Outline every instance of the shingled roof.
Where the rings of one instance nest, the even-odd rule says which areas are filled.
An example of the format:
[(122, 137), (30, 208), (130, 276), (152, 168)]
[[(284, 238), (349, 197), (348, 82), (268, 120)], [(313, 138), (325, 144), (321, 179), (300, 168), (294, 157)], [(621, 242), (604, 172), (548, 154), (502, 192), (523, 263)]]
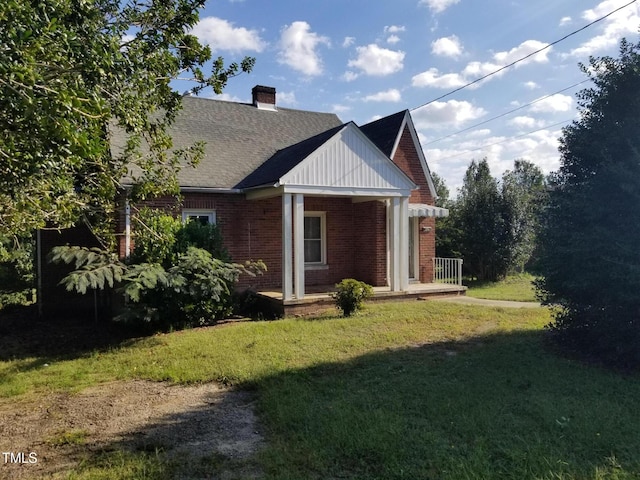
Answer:
[(407, 111), (407, 109), (361, 126), (360, 129), (386, 156), (391, 157), (392, 151)]
[(243, 189), (265, 185), (274, 184), (283, 176), (326, 142), (342, 129), (346, 125), (340, 125), (279, 151), (265, 162), (236, 186), (236, 188)]
[[(184, 97), (183, 107), (170, 131), (176, 149), (184, 148), (199, 142), (205, 142), (205, 155), (197, 168), (185, 167), (178, 174), (180, 187), (195, 188), (233, 188), (237, 185), (277, 152), (343, 124), (335, 114), (304, 111), (279, 107), (274, 111), (260, 109), (251, 104), (222, 101), (195, 97)], [(125, 143), (117, 135), (111, 142), (116, 147)]]
[[(179, 171), (178, 180), (181, 187), (195, 189), (243, 189), (275, 183), (282, 176), (332, 137), (345, 126), (335, 114), (314, 112), (283, 108), (265, 109), (257, 108), (255, 104), (241, 103), (186, 96), (183, 100), (183, 107), (170, 130), (175, 150), (193, 146), (197, 142), (205, 142), (204, 158), (196, 168), (186, 166)], [(390, 157), (407, 111), (405, 110), (358, 127), (386, 156)], [(123, 132), (114, 130), (112, 148), (117, 149), (124, 144)]]

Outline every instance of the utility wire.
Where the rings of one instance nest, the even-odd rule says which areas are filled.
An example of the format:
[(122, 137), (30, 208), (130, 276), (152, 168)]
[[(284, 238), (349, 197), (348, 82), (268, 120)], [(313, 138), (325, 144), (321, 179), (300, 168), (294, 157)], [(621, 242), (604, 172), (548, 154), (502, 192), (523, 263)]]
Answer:
[(455, 89), (419, 106), (413, 108), (409, 111), (413, 111), (438, 101), (466, 88), (515, 65), (520, 62), (525, 60), (561, 42), (574, 35), (599, 22), (607, 18), (617, 12), (636, 2), (638, 0), (632, 0), (632, 1), (595, 20), (551, 43), (533, 52), (498, 69)]
[(461, 130), (439, 138), (437, 139), (423, 144), (424, 146), (432, 144), (468, 131), (505, 116), (530, 106), (536, 103), (573, 88), (584, 83), (591, 81), (591, 79), (587, 79), (560, 90), (537, 99), (533, 101), (501, 114)]
[(449, 160), (455, 158), (471, 153), (478, 151), (483, 150), (490, 147), (502, 144), (515, 139), (524, 137), (540, 131), (567, 123), (574, 119), (568, 119), (552, 124), (540, 128), (535, 130), (505, 139), (500, 141), (485, 145), (450, 156), (439, 159), (438, 158), (438, 162)]

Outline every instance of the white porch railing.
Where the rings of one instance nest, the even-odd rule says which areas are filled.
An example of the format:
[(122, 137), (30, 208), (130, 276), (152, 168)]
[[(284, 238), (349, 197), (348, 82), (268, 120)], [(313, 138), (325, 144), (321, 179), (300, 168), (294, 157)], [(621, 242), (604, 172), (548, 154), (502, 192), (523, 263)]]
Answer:
[(435, 257), (433, 260), (433, 283), (442, 283), (462, 285), (462, 270), (463, 260), (456, 258), (449, 258)]

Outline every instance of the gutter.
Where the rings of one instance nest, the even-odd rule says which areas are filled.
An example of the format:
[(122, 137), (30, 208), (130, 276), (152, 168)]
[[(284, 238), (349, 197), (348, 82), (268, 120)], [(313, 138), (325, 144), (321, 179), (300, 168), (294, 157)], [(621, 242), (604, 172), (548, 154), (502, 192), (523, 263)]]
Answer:
[(210, 187), (180, 187), (180, 191), (184, 192), (193, 193), (212, 193), (235, 194), (239, 194), (244, 193), (243, 189), (232, 188)]

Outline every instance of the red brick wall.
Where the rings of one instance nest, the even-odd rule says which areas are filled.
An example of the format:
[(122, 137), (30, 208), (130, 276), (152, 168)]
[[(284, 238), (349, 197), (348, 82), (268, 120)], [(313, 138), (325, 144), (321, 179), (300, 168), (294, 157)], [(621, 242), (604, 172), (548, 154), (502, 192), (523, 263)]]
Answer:
[[(419, 188), (411, 193), (410, 199), (410, 203), (421, 203), (434, 205), (434, 199), (430, 192), (426, 177), (420, 161), (420, 158), (408, 127), (405, 127), (393, 159), (394, 163), (400, 167)], [(433, 279), (433, 273), (432, 258), (435, 257), (435, 220), (432, 218), (421, 218), (419, 226), (419, 281), (425, 283), (430, 283)], [(426, 227), (431, 227), (431, 232), (425, 232), (421, 230)]]
[[(305, 270), (305, 285), (333, 285), (344, 278), (354, 277), (375, 285), (386, 285), (386, 237), (385, 228), (386, 216), (384, 206), (381, 202), (369, 202), (355, 205), (349, 198), (323, 197), (304, 197), (305, 211), (326, 211), (327, 268)], [(261, 289), (280, 288), (282, 281), (282, 222), (281, 217), (282, 197), (258, 200), (248, 200), (242, 194), (222, 194), (188, 193), (184, 195), (183, 208), (213, 210), (225, 244), (234, 261), (263, 260), (268, 268), (264, 275), (256, 277), (244, 276), (239, 280), (239, 287)], [(168, 197), (154, 200), (146, 205), (171, 211), (175, 204), (174, 198)], [(124, 208), (119, 213), (118, 231), (120, 240), (120, 254), (124, 257)]]
[(430, 192), (426, 177), (421, 165), (419, 156), (408, 127), (405, 127), (393, 159), (394, 163), (400, 167), (419, 188), (411, 193), (410, 199), (410, 203), (423, 203), (433, 205), (434, 199)]
[(375, 286), (384, 286), (387, 282), (387, 270), (386, 215), (386, 208), (384, 203), (376, 201), (354, 204), (354, 224), (353, 222), (355, 249), (355, 274), (358, 279)]
[[(354, 204), (349, 198), (323, 197), (305, 197), (305, 211), (326, 211), (327, 269), (305, 270), (305, 284), (309, 286), (334, 284), (344, 278), (353, 277), (381, 287), (386, 284), (386, 211), (383, 202), (374, 201)], [(216, 218), (226, 246), (234, 261), (263, 260), (269, 269), (262, 277), (242, 277), (240, 286), (260, 289), (280, 287), (282, 282), (281, 221), (281, 197), (259, 200), (247, 200), (243, 194), (221, 194), (187, 193), (184, 197), (184, 209), (208, 209), (216, 211)], [(393, 160), (420, 187), (410, 195), (410, 203), (434, 204), (418, 154), (409, 130), (406, 126)], [(432, 259), (435, 255), (435, 222), (433, 218), (421, 218), (419, 226), (419, 277), (421, 282), (432, 282)], [(172, 196), (148, 202), (149, 206), (170, 211), (176, 205)], [(120, 254), (124, 256), (124, 209), (120, 208), (119, 231), (121, 237)], [(424, 227), (430, 227), (431, 231), (423, 232)]]

